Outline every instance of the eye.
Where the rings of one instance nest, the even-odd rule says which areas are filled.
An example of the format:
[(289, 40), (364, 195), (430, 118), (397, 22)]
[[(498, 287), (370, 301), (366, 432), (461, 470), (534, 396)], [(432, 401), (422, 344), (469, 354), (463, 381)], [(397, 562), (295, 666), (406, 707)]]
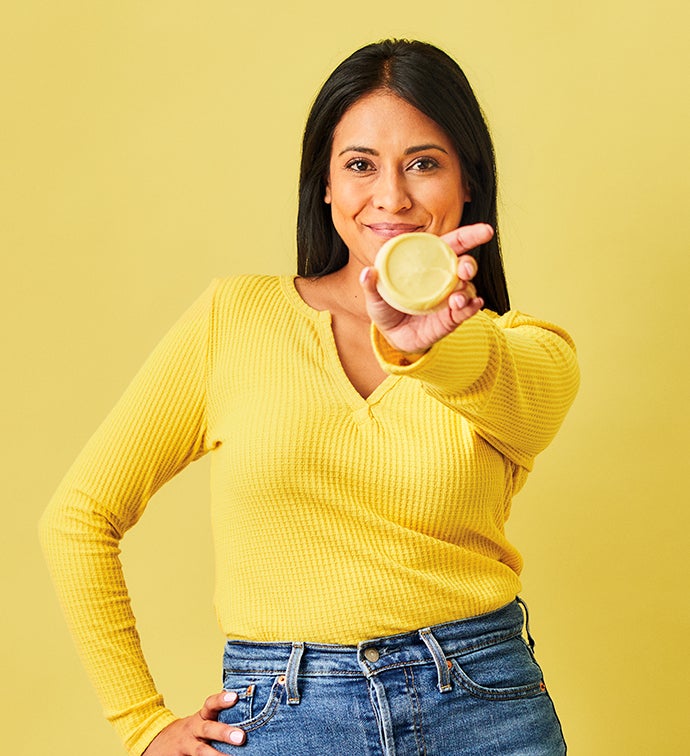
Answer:
[(418, 157), (410, 164), (409, 168), (415, 171), (419, 172), (423, 172), (432, 170), (439, 167), (438, 161), (433, 158), (429, 157)]
[(362, 173), (372, 169), (373, 167), (371, 163), (367, 160), (363, 158), (355, 158), (349, 161), (348, 161), (345, 167), (349, 170), (358, 173)]

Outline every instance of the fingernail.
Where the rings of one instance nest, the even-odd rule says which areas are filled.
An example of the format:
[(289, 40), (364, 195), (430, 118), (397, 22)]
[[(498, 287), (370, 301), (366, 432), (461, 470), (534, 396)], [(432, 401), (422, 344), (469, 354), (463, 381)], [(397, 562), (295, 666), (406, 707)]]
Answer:
[(230, 703), (236, 703), (238, 699), (238, 696), (236, 692), (232, 691), (227, 693), (223, 696), (223, 701)]
[(369, 268), (365, 268), (361, 270), (360, 277), (359, 276), (360, 283), (364, 284), (366, 281), (369, 275)]
[(467, 300), (465, 296), (461, 294), (454, 296), (454, 306), (459, 309), (463, 308), (467, 304)]
[(241, 730), (234, 729), (236, 730), (232, 730), (229, 736), (230, 743), (237, 745), (241, 745), (244, 741), (245, 737), (245, 733)]
[(474, 275), (474, 266), (471, 264), (467, 262), (463, 264), (463, 270), (466, 276), (470, 277), (471, 279)]

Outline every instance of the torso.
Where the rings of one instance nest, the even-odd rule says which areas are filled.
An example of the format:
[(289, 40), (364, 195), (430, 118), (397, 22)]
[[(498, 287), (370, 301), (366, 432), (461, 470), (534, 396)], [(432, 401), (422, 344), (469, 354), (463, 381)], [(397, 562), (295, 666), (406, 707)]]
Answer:
[[(518, 590), (519, 555), (505, 539), (502, 526), (513, 485), (512, 465), (482, 437), (463, 414), (433, 397), (416, 376), (389, 375), (364, 402), (338, 360), (330, 311), (334, 312), (340, 350), (351, 379), (364, 394), (375, 385), (378, 367), (360, 345), (369, 343), (367, 319), (355, 317), (357, 288), (331, 285), (352, 316), (340, 312), (317, 286), (295, 284), (292, 276), (241, 276), (222, 281), (210, 299), (212, 317), (195, 314), (200, 404), (195, 393), (181, 408), (173, 407), (175, 417), (195, 410), (204, 424), (204, 448), (211, 452), (212, 519), (218, 565), (217, 612), (227, 637), (268, 641), (289, 639), (355, 645), (360, 641), (488, 611), (509, 602)], [(276, 614), (276, 603), (288, 608)]]

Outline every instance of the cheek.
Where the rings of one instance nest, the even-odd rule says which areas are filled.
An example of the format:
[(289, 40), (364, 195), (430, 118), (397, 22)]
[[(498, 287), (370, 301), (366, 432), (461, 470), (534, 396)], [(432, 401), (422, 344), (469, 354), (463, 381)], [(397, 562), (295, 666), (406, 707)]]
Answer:
[(456, 228), (460, 221), (464, 207), (464, 202), (462, 198), (453, 195), (453, 193), (447, 194), (440, 193), (432, 199), (433, 205), (428, 205), (437, 219), (451, 226), (449, 230)]
[(333, 213), (345, 217), (351, 216), (357, 213), (361, 207), (362, 203), (361, 193), (355, 187), (345, 184), (336, 184), (331, 188), (330, 195), (330, 202)]

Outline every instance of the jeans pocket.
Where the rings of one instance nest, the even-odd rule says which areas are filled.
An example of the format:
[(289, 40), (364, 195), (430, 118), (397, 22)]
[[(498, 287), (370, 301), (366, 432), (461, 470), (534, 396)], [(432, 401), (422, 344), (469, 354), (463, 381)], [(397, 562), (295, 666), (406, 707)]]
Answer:
[(223, 715), (227, 714), (238, 720), (246, 720), (252, 717), (254, 706), (254, 701), (256, 690), (256, 683), (248, 681), (245, 685), (243, 681), (234, 680), (228, 675), (224, 675), (223, 689), (228, 692), (235, 692), (238, 697), (236, 704), (229, 709), (223, 711)]
[(265, 725), (275, 713), (281, 701), (285, 687), (285, 679), (282, 675), (277, 677), (267, 676), (249, 676), (230, 673), (225, 673), (223, 686), (225, 690), (234, 691), (238, 694), (238, 702), (232, 707), (222, 710), (217, 721), (249, 731), (255, 730)]
[(500, 700), (516, 699), (540, 695), (546, 692), (541, 669), (523, 639), (518, 636), (463, 654), (452, 659), (450, 670), (454, 680), (474, 696), (485, 699)]

